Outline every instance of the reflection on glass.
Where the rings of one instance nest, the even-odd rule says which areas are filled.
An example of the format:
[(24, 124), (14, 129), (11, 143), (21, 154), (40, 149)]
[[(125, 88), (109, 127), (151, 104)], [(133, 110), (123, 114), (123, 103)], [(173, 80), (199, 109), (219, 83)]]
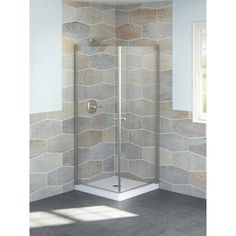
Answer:
[(207, 111), (207, 106), (206, 102), (207, 104), (206, 100), (206, 96), (208, 95), (205, 94), (203, 95), (202, 96), (202, 102), (203, 100), (202, 104), (203, 108), (202, 106), (203, 112), (204, 113), (208, 112)]
[(201, 31), (202, 43), (201, 47), (205, 49), (206, 47), (206, 39), (207, 41), (206, 36), (206, 29), (202, 29)]
[(202, 75), (202, 92), (205, 94), (207, 91), (207, 86), (206, 73), (205, 73), (203, 74)]
[(207, 65), (206, 50), (207, 49), (202, 49), (201, 54), (201, 65), (202, 69), (206, 69)]

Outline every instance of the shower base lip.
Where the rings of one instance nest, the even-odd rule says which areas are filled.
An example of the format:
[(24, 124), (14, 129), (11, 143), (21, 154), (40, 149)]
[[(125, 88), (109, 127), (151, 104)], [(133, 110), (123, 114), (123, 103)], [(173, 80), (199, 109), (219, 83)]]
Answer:
[(120, 193), (113, 192), (108, 190), (102, 189), (95, 187), (82, 184), (78, 185), (75, 186), (75, 190), (82, 192), (87, 193), (98, 196), (114, 200), (119, 201), (121, 201), (135, 197), (151, 191), (157, 190), (159, 187), (159, 185), (155, 183), (150, 183), (152, 184), (149, 184), (142, 186)]

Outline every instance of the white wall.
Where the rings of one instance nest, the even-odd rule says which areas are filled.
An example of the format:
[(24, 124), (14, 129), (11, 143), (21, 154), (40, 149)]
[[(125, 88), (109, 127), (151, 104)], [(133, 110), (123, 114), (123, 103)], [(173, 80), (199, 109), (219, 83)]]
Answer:
[(173, 110), (179, 110), (192, 111), (192, 50), (193, 52), (192, 45), (193, 45), (192, 40), (193, 36), (192, 26), (194, 22), (202, 21), (206, 21), (206, 0), (173, 0)]
[(62, 66), (62, 0), (30, 0), (30, 112), (34, 113), (62, 110), (62, 84), (61, 80)]

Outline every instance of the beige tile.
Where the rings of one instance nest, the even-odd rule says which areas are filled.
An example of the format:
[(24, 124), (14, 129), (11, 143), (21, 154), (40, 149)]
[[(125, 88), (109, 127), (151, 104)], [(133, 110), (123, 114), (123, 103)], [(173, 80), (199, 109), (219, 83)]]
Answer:
[(64, 88), (69, 87), (74, 85), (74, 72), (72, 70), (68, 70), (64, 69), (62, 71), (62, 88)]
[(201, 189), (206, 189), (206, 172), (204, 171), (200, 171), (202, 172), (192, 172), (190, 173), (189, 182), (190, 184), (197, 187)]
[(87, 85), (94, 85), (99, 83), (102, 82), (103, 76), (103, 72), (98, 70), (92, 69), (86, 69), (77, 72), (77, 82), (78, 84)]
[(107, 129), (104, 131), (103, 132), (103, 141), (106, 142), (115, 142), (115, 127), (110, 127), (112, 128)]
[(187, 184), (179, 184), (177, 185), (173, 185), (173, 187), (172, 191), (179, 193), (188, 195), (200, 198), (206, 199), (206, 191), (202, 190), (199, 189), (191, 185)]
[(63, 4), (62, 9), (62, 22), (64, 23), (68, 22), (72, 22), (76, 20), (77, 13), (76, 15), (76, 9), (66, 4)]
[(145, 37), (158, 40), (170, 37), (172, 36), (172, 24), (159, 22), (156, 22), (146, 25), (143, 26), (143, 37)]
[(129, 67), (126, 69), (131, 70), (142, 67), (142, 57), (139, 55), (134, 54), (130, 53), (126, 56), (128, 57), (121, 58), (123, 59), (122, 62), (122, 68)]
[(140, 39), (130, 40), (129, 42), (129, 46), (133, 46), (140, 47), (144, 46), (145, 47), (150, 47), (156, 45), (158, 41), (156, 40), (144, 38), (138, 38)]
[(99, 24), (95, 25), (92, 25), (90, 29), (90, 31), (91, 37), (101, 40), (105, 40), (114, 38), (115, 36), (115, 28), (111, 26), (104, 24)]
[(89, 149), (89, 159), (92, 160), (103, 160), (110, 156), (114, 155), (114, 151), (115, 147), (114, 143), (106, 142), (108, 143), (103, 142), (94, 146)]
[(167, 182), (162, 179), (160, 179), (160, 184), (159, 182), (160, 189), (167, 190), (168, 191), (172, 191), (172, 187), (173, 185), (172, 184)]
[(31, 159), (30, 164), (30, 173), (47, 173), (55, 169), (60, 167), (62, 164), (62, 158), (61, 154), (47, 153), (45, 153), (39, 157)]
[(54, 196), (62, 193), (62, 187), (60, 186), (49, 186), (51, 187), (46, 187), (41, 189), (38, 191), (31, 194), (30, 195), (30, 200), (31, 202), (46, 198)]
[(178, 134), (183, 136), (192, 138), (197, 137), (205, 137), (206, 135), (206, 125), (204, 124), (192, 122), (192, 120), (188, 119), (186, 120), (178, 120), (174, 121), (173, 126), (174, 132)]
[(116, 83), (116, 69), (111, 69), (103, 71), (102, 76), (102, 81), (107, 83), (114, 84)]
[(31, 138), (38, 139), (47, 139), (51, 137), (55, 136), (62, 133), (62, 122), (60, 121), (54, 121), (46, 120), (44, 121), (31, 126), (30, 132), (31, 136)]
[(47, 184), (47, 175), (45, 174), (31, 174), (30, 177), (30, 193), (32, 193), (41, 189), (45, 188)]
[(116, 111), (117, 107), (117, 101), (115, 97), (111, 97), (113, 98), (109, 98), (100, 102), (100, 103), (102, 107), (102, 111), (104, 112), (113, 113)]
[(162, 8), (167, 6), (171, 6), (172, 4), (172, 0), (158, 0), (154, 1), (143, 1), (142, 6), (142, 7), (151, 8)]
[(156, 71), (157, 69), (157, 54), (155, 53), (151, 53), (153, 54), (145, 55), (143, 57), (143, 68), (147, 70), (151, 70)]
[(40, 113), (30, 114), (30, 124), (38, 123), (39, 122), (47, 119), (47, 113), (46, 112), (44, 113)]
[(73, 173), (74, 167), (70, 167), (66, 166), (68, 167), (62, 167), (57, 169), (53, 171), (48, 174), (48, 185), (50, 186), (63, 185), (72, 181), (74, 177), (74, 171)]
[(102, 18), (103, 23), (108, 24), (106, 25), (110, 25), (114, 27), (116, 22), (115, 19), (115, 9), (113, 9), (109, 10), (103, 11), (103, 20)]
[(138, 99), (140, 100), (136, 100), (130, 101), (128, 102), (129, 106), (129, 111), (135, 114), (138, 114), (142, 116), (155, 115), (156, 111), (156, 107), (154, 102), (152, 102), (142, 99)]
[(157, 52), (154, 50), (154, 46), (130, 46), (128, 49), (130, 54), (131, 53), (141, 55), (145, 55)]
[(128, 11), (124, 11), (116, 9), (115, 12), (116, 24), (117, 26), (120, 25), (128, 24), (129, 22), (129, 20)]
[(122, 25), (117, 27), (116, 30), (116, 38), (125, 40), (129, 40), (138, 38), (142, 36), (141, 33), (142, 35), (142, 28), (139, 26), (138, 25), (126, 24), (127, 25)]
[(154, 178), (155, 176), (155, 165), (150, 163), (143, 160), (130, 160), (129, 163), (129, 168), (130, 172), (138, 176), (143, 177), (149, 177)]
[(162, 148), (159, 148), (160, 161), (160, 165), (172, 165), (173, 163), (173, 152), (167, 150)]
[(203, 157), (199, 155), (189, 152), (175, 152), (173, 155), (173, 164), (178, 167), (189, 171), (206, 170), (206, 159)]
[(92, 129), (99, 130), (103, 130), (113, 126), (114, 125), (114, 121), (113, 119), (114, 115), (113, 114), (101, 113), (96, 115), (91, 118), (90, 119), (90, 128)]
[(91, 61), (90, 66), (91, 68), (95, 68), (100, 70), (111, 69), (115, 67), (115, 57), (111, 55), (105, 54), (97, 54), (92, 56), (91, 55), (90, 60)]
[(93, 4), (91, 1), (91, 6), (104, 11), (107, 10), (115, 9), (115, 6), (112, 4), (104, 4), (100, 2), (97, 2), (96, 4), (95, 0)]
[(71, 87), (67, 87), (62, 89), (62, 101), (64, 102), (68, 102), (73, 103), (74, 101), (74, 88), (72, 85)]
[[(167, 54), (160, 53), (160, 70), (168, 70), (172, 69), (172, 56)], [(154, 66), (156, 66), (155, 63), (155, 58), (154, 61)]]
[(89, 161), (85, 163), (80, 165), (78, 169), (79, 177), (80, 178), (90, 178), (102, 172), (102, 161)]
[(189, 146), (188, 143), (188, 139), (184, 138), (185, 137), (180, 136), (170, 133), (168, 134), (160, 134), (160, 144), (158, 145), (164, 149), (166, 149), (170, 151), (188, 151)]
[(102, 142), (103, 138), (103, 132), (101, 131), (89, 130), (81, 134), (79, 134), (78, 141), (78, 146), (81, 147), (87, 147), (95, 145)]
[(172, 102), (163, 102), (161, 103), (160, 104), (160, 115), (165, 117), (167, 118), (178, 119), (185, 118), (189, 118), (191, 115), (191, 113), (186, 111), (181, 111), (173, 110), (172, 107)]
[(158, 21), (168, 23), (172, 23), (172, 6), (168, 6), (170, 7), (161, 8), (157, 10), (158, 20)]
[(146, 70), (142, 69), (138, 69), (130, 71), (129, 70), (128, 77), (129, 75), (128, 79), (129, 83), (138, 85), (140, 86), (155, 85), (156, 81), (156, 75), (155, 71)]
[(70, 54), (74, 53), (74, 46), (75, 42), (71, 39), (67, 37), (63, 37), (62, 39), (63, 47), (63, 54)]
[(158, 43), (159, 44), (160, 52), (163, 53), (171, 55), (172, 53), (172, 38), (166, 38), (168, 39), (159, 40)]
[(62, 134), (48, 140), (48, 152), (57, 153), (61, 153), (66, 151), (74, 147), (74, 136), (72, 135), (66, 134)]
[(121, 4), (116, 6), (116, 9), (121, 10), (129, 11), (134, 9), (142, 7), (141, 6), (141, 4), (139, 3), (135, 4), (135, 3), (128, 4), (130, 3), (128, 1), (127, 4)]
[(75, 1), (71, 0), (73, 1), (69, 0), (63, 0), (64, 4), (66, 4), (75, 8), (79, 8), (86, 7), (90, 6), (90, 3), (85, 1), (79, 1), (73, 0)]
[(73, 71), (74, 69), (74, 56), (71, 54), (67, 54), (69, 55), (64, 55), (62, 58), (62, 68), (65, 69)]
[(78, 21), (87, 24), (97, 24), (101, 22), (102, 20), (102, 11), (99, 10), (95, 8), (85, 7), (77, 10), (77, 17)]
[(103, 171), (114, 171), (114, 157), (111, 157), (106, 159), (103, 161)]
[(188, 180), (189, 174), (188, 172), (179, 168), (172, 166), (161, 166), (160, 169), (160, 178), (163, 180), (172, 184), (188, 184)]
[(145, 147), (143, 148), (142, 149), (142, 156), (143, 160), (145, 160), (152, 163), (153, 164), (155, 164), (157, 160), (156, 158), (157, 156), (157, 151), (155, 147)]
[(128, 40), (115, 39), (115, 45), (118, 46), (128, 46), (129, 42)]
[(67, 184), (63, 185), (62, 190), (63, 193), (68, 192), (75, 190), (75, 188), (74, 181), (70, 181), (72, 182), (66, 183)]
[(78, 22), (73, 22), (75, 21), (68, 23), (64, 23), (62, 27), (63, 33), (63, 35), (74, 39), (77, 40), (81, 39), (85, 39), (89, 37), (90, 35), (90, 30), (89, 25)]
[[(79, 54), (77, 54), (76, 59), (76, 63), (77, 61), (76, 65), (76, 69), (79, 70), (88, 68), (89, 66), (90, 61), (88, 56)], [(74, 70), (74, 67), (73, 68)]]
[(156, 135), (153, 133), (143, 130), (133, 130), (135, 131), (130, 131), (129, 138), (129, 140), (130, 142), (139, 146), (148, 147), (157, 145), (156, 144)]
[(34, 157), (38, 156), (46, 152), (47, 142), (46, 140), (30, 140), (30, 156), (31, 158)]
[(129, 16), (130, 23), (139, 24), (146, 24), (157, 21), (156, 20), (157, 14), (156, 9), (144, 8), (140, 8), (130, 11)]

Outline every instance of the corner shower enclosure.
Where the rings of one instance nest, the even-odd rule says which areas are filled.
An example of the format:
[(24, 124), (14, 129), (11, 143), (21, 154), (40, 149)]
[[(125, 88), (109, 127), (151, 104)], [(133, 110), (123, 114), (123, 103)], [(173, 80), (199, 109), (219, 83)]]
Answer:
[[(158, 45), (154, 46), (115, 46), (99, 42), (94, 39), (89, 39), (86, 45), (74, 45), (74, 61), (75, 73), (74, 77), (75, 131), (75, 183), (78, 190), (92, 193), (101, 190), (116, 193), (123, 193), (133, 189), (138, 189), (158, 182), (159, 171), (158, 116), (158, 84), (159, 50)], [(154, 188), (158, 188), (156, 184)]]

